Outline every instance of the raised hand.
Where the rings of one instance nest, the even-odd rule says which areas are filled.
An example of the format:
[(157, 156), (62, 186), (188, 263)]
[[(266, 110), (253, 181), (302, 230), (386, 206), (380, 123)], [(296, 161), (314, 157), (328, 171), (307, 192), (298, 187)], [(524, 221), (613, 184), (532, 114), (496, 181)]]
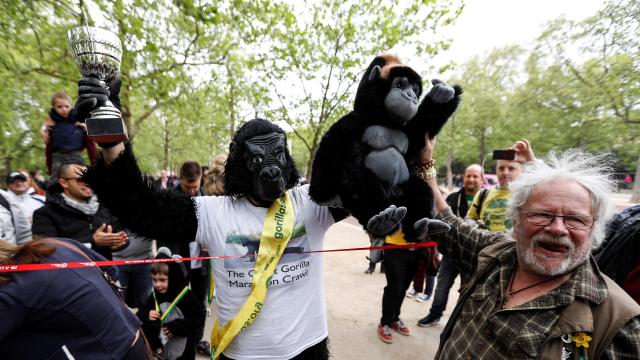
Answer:
[(515, 151), (516, 155), (515, 156), (515, 161), (521, 162), (523, 163), (536, 160), (535, 156), (529, 141), (525, 139), (521, 139), (516, 142), (512, 147)]
[(430, 82), (432, 82), (433, 86), (427, 95), (430, 98), (437, 104), (443, 104), (448, 102), (454, 98), (455, 92), (454, 88), (448, 85), (442, 81), (438, 79), (434, 79)]

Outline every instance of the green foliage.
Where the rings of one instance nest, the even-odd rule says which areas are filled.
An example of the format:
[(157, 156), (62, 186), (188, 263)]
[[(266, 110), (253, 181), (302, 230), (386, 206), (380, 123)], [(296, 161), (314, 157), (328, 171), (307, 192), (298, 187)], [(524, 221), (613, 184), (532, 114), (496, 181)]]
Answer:
[(361, 72), (376, 55), (402, 47), (410, 48), (416, 56), (436, 54), (447, 42), (433, 40), (436, 28), (441, 30), (443, 24), (449, 24), (458, 16), (461, 6), (450, 1), (346, 1), (318, 0), (297, 2), (291, 9), (292, 20), (283, 27), (272, 28), (273, 42), (260, 57), (262, 70), (272, 75), (265, 78), (276, 95), (275, 103), (265, 112), (271, 119), (283, 121), (289, 124), (309, 155), (305, 157), (307, 165), (298, 163), (305, 170), (308, 177), (315, 152), (324, 133), (335, 121), (351, 110), (355, 87)]
[[(150, 0), (34, 1), (22, 2), (4, 0), (0, 17), (0, 80), (4, 87), (0, 102), (0, 171), (11, 167), (44, 168), (44, 147), (37, 133), (50, 107), (50, 96), (59, 90), (74, 96), (80, 75), (66, 47), (66, 31), (82, 23), (80, 4), (88, 15), (87, 22), (116, 31), (123, 42), (124, 51), (121, 69), (123, 113), (143, 169), (154, 173), (163, 167), (175, 171), (184, 160), (192, 159), (207, 165), (214, 155), (226, 152), (231, 135), (243, 122), (257, 116), (275, 121), (288, 129), (292, 152), (302, 174), (307, 174), (322, 136), (332, 123), (351, 110), (355, 87), (364, 68), (374, 56), (384, 52), (405, 51), (410, 57), (425, 58), (447, 49), (450, 41), (442, 36), (464, 8), (457, 0), (367, 1), (309, 0), (305, 1), (197, 0), (155, 1)], [(493, 149), (509, 147), (517, 138), (531, 139), (538, 156), (550, 150), (578, 146), (597, 151), (611, 151), (618, 157), (620, 172), (631, 172), (637, 168), (640, 139), (640, 4), (638, 0), (608, 1), (597, 14), (580, 22), (560, 19), (549, 22), (532, 49), (510, 46), (497, 49), (485, 57), (477, 57), (456, 68), (456, 77), (447, 81), (463, 85), (465, 92), (462, 107), (440, 134), (438, 160), (442, 166), (450, 160), (455, 171), (472, 162), (482, 162)], [(490, 160), (484, 170), (492, 171)]]
[[(551, 150), (562, 150), (572, 147), (582, 147), (588, 150), (613, 152), (618, 160), (618, 168), (621, 173), (630, 173), (636, 169), (640, 147), (640, 45), (636, 35), (640, 29), (640, 1), (628, 0), (623, 2), (610, 2), (594, 16), (578, 23), (562, 19), (552, 21), (538, 39), (536, 46), (529, 54), (516, 47), (497, 49), (484, 58), (476, 58), (462, 65), (458, 70), (460, 75), (451, 82), (461, 83), (465, 89), (463, 104), (455, 117), (445, 128), (440, 138), (439, 147), (453, 150), (455, 159), (464, 163), (479, 162), (493, 149), (510, 147), (517, 139), (525, 138), (531, 141), (537, 154), (542, 156)], [(446, 163), (447, 151), (438, 153), (440, 164)], [(492, 171), (490, 161), (485, 171)]]

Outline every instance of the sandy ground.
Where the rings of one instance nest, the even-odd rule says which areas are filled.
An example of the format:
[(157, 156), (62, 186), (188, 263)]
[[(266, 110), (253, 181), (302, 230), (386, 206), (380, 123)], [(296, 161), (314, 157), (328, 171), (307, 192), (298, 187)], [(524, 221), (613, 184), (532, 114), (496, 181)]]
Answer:
[[(381, 302), (383, 289), (386, 284), (384, 274), (379, 273), (379, 265), (374, 274), (363, 274), (369, 263), (365, 257), (369, 251), (324, 253), (324, 282), (329, 331), (329, 335), (332, 358), (337, 360), (350, 359), (384, 360), (391, 359), (433, 359), (437, 348), (440, 334), (457, 300), (458, 281), (450, 293), (448, 304), (440, 323), (432, 327), (422, 328), (416, 325), (417, 320), (425, 316), (432, 302), (420, 303), (411, 298), (406, 298), (402, 308), (401, 319), (410, 327), (411, 335), (407, 337), (394, 333), (394, 340), (392, 344), (385, 344), (377, 338), (376, 330), (381, 314)], [(325, 242), (325, 249), (360, 247), (368, 246), (369, 242), (368, 238), (354, 219), (350, 218), (335, 225), (328, 231)], [(618, 212), (633, 204), (629, 203), (630, 193), (615, 193), (613, 199)], [(211, 317), (207, 321), (206, 334), (210, 334), (216, 305), (212, 305)], [(198, 356), (199, 360), (207, 358)]]

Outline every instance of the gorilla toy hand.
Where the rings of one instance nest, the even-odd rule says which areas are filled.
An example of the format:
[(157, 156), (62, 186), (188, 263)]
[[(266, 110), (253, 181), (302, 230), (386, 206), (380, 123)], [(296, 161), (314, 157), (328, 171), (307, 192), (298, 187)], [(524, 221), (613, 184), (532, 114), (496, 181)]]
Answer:
[(429, 92), (427, 96), (432, 99), (435, 103), (439, 104), (443, 104), (449, 102), (454, 97), (455, 93), (454, 88), (437, 79), (433, 79), (432, 82), (433, 86)]
[(388, 208), (382, 211), (377, 215), (373, 216), (367, 223), (367, 229), (373, 236), (385, 236), (395, 231), (407, 212), (407, 207), (397, 207), (391, 204)]
[(442, 221), (428, 218), (424, 218), (415, 222), (414, 227), (416, 234), (416, 239), (423, 240), (426, 235), (431, 235), (450, 231), (450, 226)]

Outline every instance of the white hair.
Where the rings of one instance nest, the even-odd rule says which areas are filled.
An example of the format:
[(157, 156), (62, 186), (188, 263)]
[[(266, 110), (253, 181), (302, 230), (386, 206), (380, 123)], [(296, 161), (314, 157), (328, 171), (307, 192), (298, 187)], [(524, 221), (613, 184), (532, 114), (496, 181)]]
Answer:
[(545, 161), (534, 161), (526, 164), (522, 175), (508, 187), (512, 190), (512, 196), (508, 206), (507, 213), (513, 222), (515, 228), (521, 218), (521, 209), (537, 186), (559, 180), (568, 180), (576, 182), (585, 188), (591, 194), (591, 210), (594, 217), (594, 222), (591, 232), (592, 248), (597, 248), (601, 243), (604, 237), (606, 223), (613, 213), (613, 207), (610, 195), (615, 188), (611, 163), (613, 159), (610, 154), (589, 154), (580, 149), (570, 149), (558, 155), (554, 152), (549, 153)]

